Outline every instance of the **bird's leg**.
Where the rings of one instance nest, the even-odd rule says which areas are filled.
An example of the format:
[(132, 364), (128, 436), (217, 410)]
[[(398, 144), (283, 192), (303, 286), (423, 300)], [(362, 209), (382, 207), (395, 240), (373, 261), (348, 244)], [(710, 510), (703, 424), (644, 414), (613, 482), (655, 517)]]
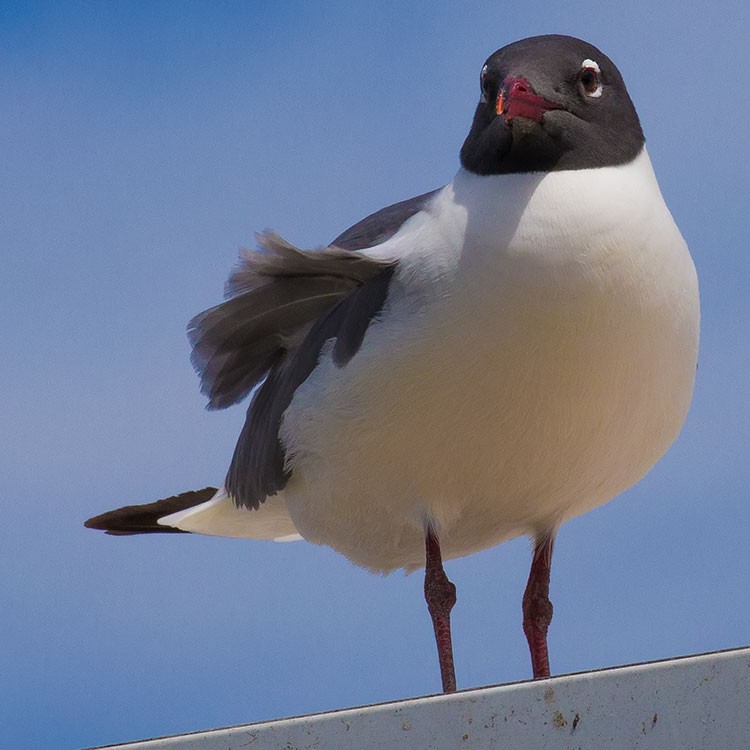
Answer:
[(529, 577), (523, 598), (523, 629), (529, 645), (534, 679), (550, 677), (550, 671), (547, 641), (547, 631), (553, 615), (553, 606), (549, 599), (550, 572), (554, 538), (550, 533), (537, 538)]
[(433, 624), (438, 653), (442, 681), (443, 693), (456, 692), (456, 683), (450, 625), (450, 613), (456, 601), (456, 587), (448, 578), (443, 569), (439, 542), (432, 529), (428, 527), (426, 533), (426, 557), (424, 593)]

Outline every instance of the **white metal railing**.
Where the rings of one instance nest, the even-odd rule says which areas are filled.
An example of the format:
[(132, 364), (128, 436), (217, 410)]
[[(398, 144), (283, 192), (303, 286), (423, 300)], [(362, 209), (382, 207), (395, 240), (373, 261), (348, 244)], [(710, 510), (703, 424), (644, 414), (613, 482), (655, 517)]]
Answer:
[(495, 747), (504, 750), (691, 750), (750, 750), (750, 648), (739, 649), (498, 686), (278, 720), (110, 746), (124, 750), (293, 750), (308, 748), (318, 750), (451, 750)]

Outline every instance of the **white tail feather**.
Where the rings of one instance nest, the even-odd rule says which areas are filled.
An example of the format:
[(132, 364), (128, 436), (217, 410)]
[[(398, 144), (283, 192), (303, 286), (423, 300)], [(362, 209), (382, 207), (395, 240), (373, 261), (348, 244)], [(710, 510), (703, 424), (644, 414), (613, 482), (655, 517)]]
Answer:
[(257, 510), (237, 508), (222, 486), (211, 500), (185, 510), (174, 513), (159, 519), (158, 524), (177, 528), (189, 532), (215, 536), (219, 536), (288, 542), (302, 539), (288, 514), (283, 497), (279, 495), (267, 499)]

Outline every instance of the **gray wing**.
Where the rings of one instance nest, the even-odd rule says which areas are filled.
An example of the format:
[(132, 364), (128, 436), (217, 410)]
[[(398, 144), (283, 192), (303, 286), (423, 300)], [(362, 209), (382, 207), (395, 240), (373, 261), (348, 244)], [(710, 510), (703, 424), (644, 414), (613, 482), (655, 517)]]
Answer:
[(281, 420), (296, 391), (316, 367), (325, 342), (335, 340), (331, 356), (338, 367), (344, 367), (359, 350), (369, 325), (382, 309), (397, 262), (374, 259), (357, 251), (375, 245), (394, 235), (406, 220), (424, 208), (437, 190), (383, 209), (343, 232), (330, 247), (314, 251), (299, 250), (271, 232), (258, 237), (261, 252), (246, 252), (226, 285), (227, 301), (194, 317), (187, 330), (193, 348), (192, 361), (201, 378), (201, 390), (209, 399), (209, 408), (224, 408), (243, 399), (258, 383), (225, 480), (225, 487), (238, 506), (254, 508), (284, 487), (289, 477), (279, 433)]
[(201, 379), (201, 390), (209, 399), (209, 409), (225, 408), (245, 398), (285, 352), (297, 348), (311, 323), (392, 264), (374, 260), (357, 252), (349, 252), (333, 247), (315, 251), (299, 250), (274, 233), (258, 235), (260, 252), (245, 251), (237, 267), (226, 284), (227, 301), (197, 315), (188, 325), (188, 337), (193, 348), (191, 360)]
[(339, 235), (331, 244), (347, 250), (361, 250), (382, 243), (394, 235), (408, 219), (426, 207), (440, 189), (436, 189), (427, 193), (405, 200), (384, 208), (366, 217)]

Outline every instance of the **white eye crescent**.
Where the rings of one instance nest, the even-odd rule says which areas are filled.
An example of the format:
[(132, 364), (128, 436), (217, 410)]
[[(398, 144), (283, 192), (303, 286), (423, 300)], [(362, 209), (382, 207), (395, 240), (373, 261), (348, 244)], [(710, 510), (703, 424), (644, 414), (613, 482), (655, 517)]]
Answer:
[(480, 78), (480, 82), (481, 96), (480, 101), (484, 102), (488, 101), (488, 67), (485, 63), (481, 71)]
[(586, 59), (581, 63), (580, 79), (583, 90), (586, 96), (592, 98), (597, 98), (601, 96), (603, 91), (603, 86), (601, 80), (601, 72), (600, 67), (596, 61), (590, 59)]

